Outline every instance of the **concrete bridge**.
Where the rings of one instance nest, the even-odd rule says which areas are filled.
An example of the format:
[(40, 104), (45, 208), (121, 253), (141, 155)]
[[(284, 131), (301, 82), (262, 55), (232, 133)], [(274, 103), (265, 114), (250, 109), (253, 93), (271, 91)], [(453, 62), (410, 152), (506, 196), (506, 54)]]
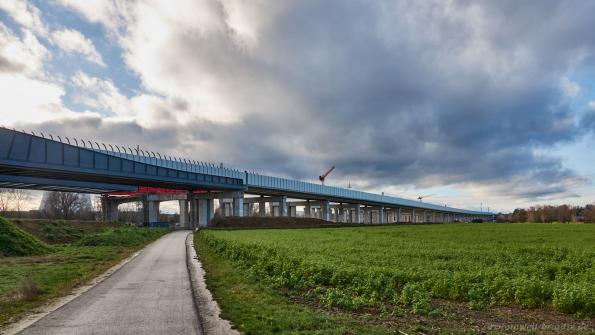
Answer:
[(164, 201), (178, 200), (180, 207), (180, 227), (185, 228), (207, 226), (215, 215), (216, 201), (222, 215), (295, 216), (301, 211), (305, 217), (315, 217), (330, 221), (350, 223), (427, 222), (468, 222), (476, 219), (491, 220), (495, 216), (491, 213), (474, 211), (443, 206), (390, 196), (258, 174), (191, 160), (168, 157), (154, 152), (102, 144), (95, 142), (23, 132), (0, 127), (0, 187), (66, 191), (102, 194), (103, 216), (106, 221), (117, 221), (119, 204), (134, 201), (142, 201), (145, 223), (159, 222), (159, 204)]

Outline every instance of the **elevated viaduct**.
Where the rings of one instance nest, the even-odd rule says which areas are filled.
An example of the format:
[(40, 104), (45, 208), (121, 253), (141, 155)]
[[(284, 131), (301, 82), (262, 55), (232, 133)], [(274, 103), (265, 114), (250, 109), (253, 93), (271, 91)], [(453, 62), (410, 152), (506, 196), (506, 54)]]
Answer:
[(330, 221), (352, 223), (423, 222), (468, 222), (476, 219), (491, 220), (494, 214), (450, 207), (395, 197), (259, 174), (191, 160), (174, 158), (142, 150), (102, 144), (95, 142), (37, 134), (0, 127), (0, 187), (78, 192), (102, 194), (102, 208), (105, 221), (114, 221), (118, 219), (118, 204), (140, 200), (143, 204), (144, 221), (149, 224), (159, 221), (159, 202), (177, 200), (180, 206), (180, 227), (185, 228), (207, 226), (214, 216), (217, 204), (222, 215), (296, 216), (300, 207), (305, 217), (316, 217)]

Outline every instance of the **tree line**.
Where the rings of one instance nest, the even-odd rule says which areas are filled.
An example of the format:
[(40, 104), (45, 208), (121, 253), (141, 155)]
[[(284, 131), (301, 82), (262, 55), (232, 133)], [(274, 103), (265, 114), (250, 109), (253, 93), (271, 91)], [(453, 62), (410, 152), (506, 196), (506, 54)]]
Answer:
[(71, 219), (90, 220), (95, 219), (97, 212), (101, 209), (97, 205), (93, 203), (90, 195), (78, 193), (53, 191), (44, 193), (38, 210), (26, 211), (22, 209), (31, 207), (32, 196), (30, 190), (0, 188), (0, 215), (7, 217), (51, 218), (54, 219)]
[(506, 214), (498, 214), (496, 218), (498, 222), (523, 222), (540, 223), (563, 222), (571, 223), (572, 222), (582, 222), (595, 223), (595, 204), (591, 204), (584, 206), (556, 205), (547, 205), (533, 206), (526, 209), (524, 208), (517, 208), (512, 213)]

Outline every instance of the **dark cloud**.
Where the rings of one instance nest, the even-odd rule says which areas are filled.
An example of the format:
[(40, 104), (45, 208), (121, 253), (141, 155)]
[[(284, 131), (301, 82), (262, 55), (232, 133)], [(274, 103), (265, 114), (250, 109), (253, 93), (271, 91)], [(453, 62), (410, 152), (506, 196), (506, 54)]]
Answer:
[(595, 110), (591, 110), (587, 112), (586, 112), (582, 119), (581, 120), (581, 124), (583, 128), (592, 131), (595, 135)]
[[(148, 140), (147, 145), (201, 159), (227, 162), (243, 168), (280, 173), (299, 178), (311, 178), (328, 166), (337, 165), (336, 175), (340, 178), (355, 180), (372, 187), (389, 183), (431, 186), (461, 183), (491, 185), (496, 192), (519, 198), (536, 198), (549, 195), (572, 194), (571, 190), (582, 178), (564, 167), (559, 159), (543, 153), (553, 146), (571, 142), (595, 124), (593, 113), (580, 123), (560, 92), (560, 80), (572, 70), (595, 64), (594, 1), (455, 1), (451, 2), (369, 1), (286, 1), (273, 14), (261, 13), (264, 24), (258, 29), (256, 42), (245, 40), (230, 27), (192, 33), (170, 21), (173, 36), (157, 51), (159, 61), (150, 72), (132, 63), (137, 50), (132, 42), (126, 44), (129, 65), (135, 69), (146, 86), (167, 95), (171, 88), (160, 87), (157, 78), (173, 83), (181, 97), (177, 107), (195, 114), (194, 120), (145, 129), (134, 123), (111, 123), (87, 119), (76, 125), (47, 124), (43, 127), (76, 130), (87, 129), (96, 136), (126, 143)], [(238, 117), (230, 122), (206, 121), (200, 108), (190, 103), (194, 86), (205, 88)], [(223, 6), (213, 14), (225, 23), (229, 14)]]

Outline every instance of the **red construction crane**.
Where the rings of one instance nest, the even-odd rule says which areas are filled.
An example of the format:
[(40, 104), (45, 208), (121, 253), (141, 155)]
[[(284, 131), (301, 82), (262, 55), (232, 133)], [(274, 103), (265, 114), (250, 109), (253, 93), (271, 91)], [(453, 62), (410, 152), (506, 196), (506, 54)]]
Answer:
[(324, 186), (325, 177), (326, 178), (335, 168), (335, 166), (332, 166), (330, 169), (320, 176), (319, 175), (319, 179)]
[(430, 195), (418, 196), (417, 200), (418, 199), (421, 203), (424, 198), (433, 196), (433, 194)]

